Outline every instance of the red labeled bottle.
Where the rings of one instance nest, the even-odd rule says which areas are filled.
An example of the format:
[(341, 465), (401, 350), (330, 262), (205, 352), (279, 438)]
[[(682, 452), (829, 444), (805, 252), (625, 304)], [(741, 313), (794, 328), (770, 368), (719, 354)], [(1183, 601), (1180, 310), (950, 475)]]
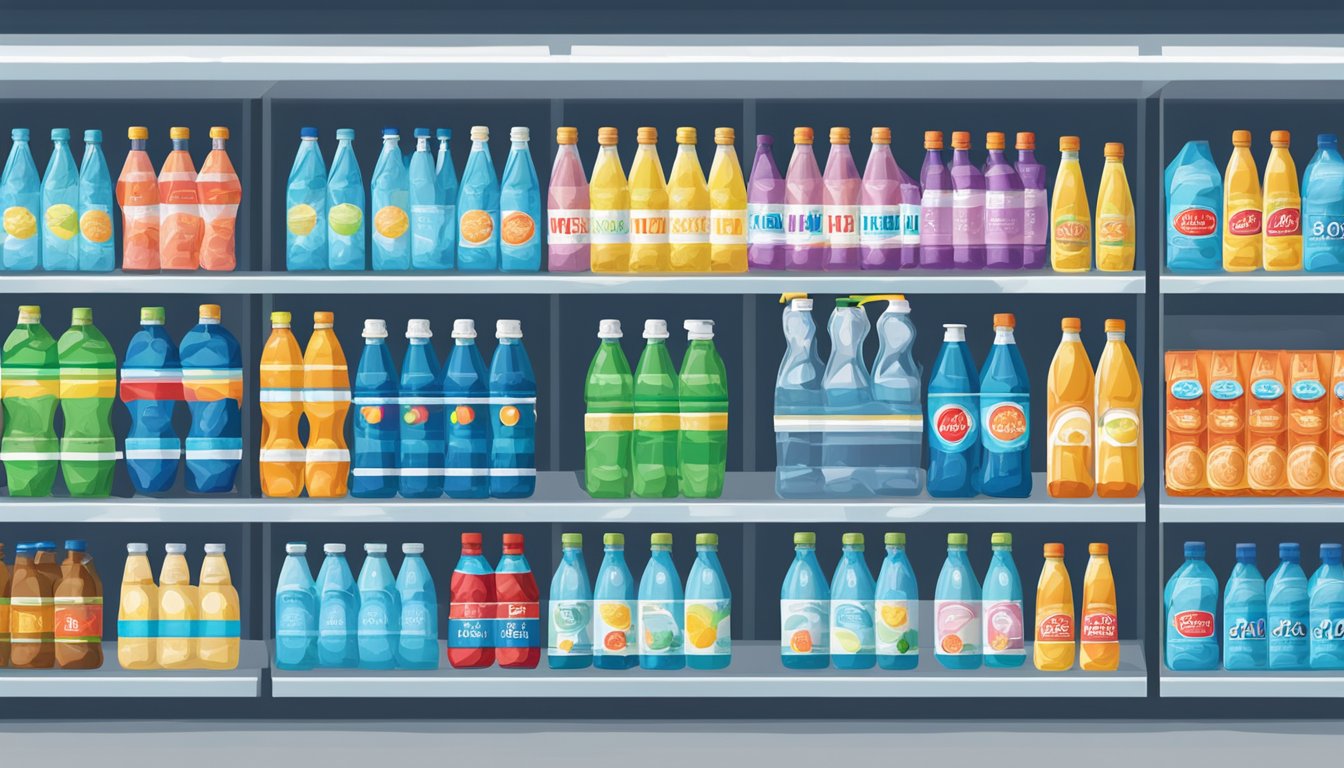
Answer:
[(497, 606), (494, 643), (496, 656), (501, 667), (518, 668), (536, 668), (541, 656), (541, 643), (539, 615), (539, 592), (535, 578), (523, 553), (525, 537), (521, 534), (503, 534), (503, 555), (495, 572), (495, 583)]
[(447, 647), (448, 661), (455, 668), (479, 668), (491, 666), (495, 660), (494, 644), (496, 607), (495, 576), (481, 549), (482, 537), (480, 533), (463, 533), (461, 537), (461, 556), (451, 578)]

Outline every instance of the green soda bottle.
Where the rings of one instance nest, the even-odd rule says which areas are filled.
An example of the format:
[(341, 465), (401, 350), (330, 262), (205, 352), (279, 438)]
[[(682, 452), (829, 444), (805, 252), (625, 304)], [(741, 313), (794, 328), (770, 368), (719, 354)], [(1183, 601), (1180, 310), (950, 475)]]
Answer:
[(77, 497), (105, 497), (110, 495), (116, 460), (115, 439), (109, 420), (116, 392), (116, 354), (104, 336), (93, 324), (93, 313), (91, 308), (73, 308), (71, 326), (60, 338), (57, 346), (59, 359), (61, 410), (64, 422), (64, 433), (61, 440), (61, 470), (70, 495)]
[(4, 420), (3, 436), (0, 440), (0, 459), (4, 462), (10, 496), (39, 497), (50, 495), (59, 458), (59, 446), (53, 425), (59, 392), (59, 372), (56, 343), (41, 324), (41, 314), (39, 306), (20, 306), (18, 324), (7, 339), (0, 354), (0, 366), (3, 370), (2, 389)]
[(600, 345), (590, 364), (584, 390), (586, 406), (585, 421), (585, 487), (590, 496), (597, 498), (629, 498), (632, 488), (633, 378), (620, 341), (623, 336), (619, 319), (603, 319), (599, 325)]
[(689, 345), (681, 365), (678, 390), (680, 407), (679, 473), (681, 493), (690, 498), (716, 498), (722, 495), (726, 467), (728, 408), (728, 394), (725, 366), (714, 345), (713, 320), (686, 320), (683, 327), (688, 331)]
[(634, 495), (643, 498), (669, 498), (678, 496), (678, 444), (680, 425), (680, 413), (676, 372), (666, 345), (669, 334), (665, 320), (646, 319), (644, 334), (646, 346), (637, 365), (634, 388), (635, 427), (634, 438)]

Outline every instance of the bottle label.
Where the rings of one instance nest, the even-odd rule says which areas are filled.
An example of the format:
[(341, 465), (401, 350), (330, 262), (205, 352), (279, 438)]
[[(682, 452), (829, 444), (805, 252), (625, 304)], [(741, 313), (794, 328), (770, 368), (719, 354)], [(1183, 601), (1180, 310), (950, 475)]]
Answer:
[(747, 211), (742, 209), (715, 209), (710, 212), (710, 244), (717, 246), (742, 245), (747, 243)]
[(685, 651), (686, 655), (715, 656), (727, 656), (731, 654), (731, 600), (726, 599), (720, 600), (688, 599), (685, 603)]
[(824, 226), (822, 206), (804, 205), (785, 205), (785, 235), (787, 244), (794, 246), (816, 246), (825, 245), (827, 241)]
[(1311, 214), (1306, 217), (1307, 221), (1305, 233), (1308, 240), (1315, 241), (1335, 241), (1344, 240), (1344, 216), (1323, 214)]
[(1267, 378), (1252, 381), (1251, 388), (1251, 393), (1255, 399), (1269, 401), (1276, 400), (1283, 396), (1285, 389), (1283, 383), (1275, 379)]
[(1338, 618), (1327, 616), (1314, 621), (1311, 630), (1311, 639), (1318, 642), (1323, 641), (1336, 643), (1344, 640), (1344, 617)]
[(749, 203), (747, 210), (747, 226), (748, 240), (749, 244), (770, 245), (776, 245), (786, 243), (784, 216), (785, 206), (781, 204), (773, 204)]
[(1009, 600), (985, 603), (983, 627), (984, 637), (984, 655), (1025, 655), (1025, 646), (1023, 608), (1021, 602)]
[(1171, 619), (1171, 625), (1177, 634), (1183, 638), (1200, 639), (1212, 637), (1214, 633), (1214, 616), (1211, 612), (1198, 610), (1189, 610), (1175, 613)]
[(585, 433), (610, 432), (629, 432), (635, 428), (635, 414), (627, 413), (599, 412), (590, 411), (585, 413), (584, 427)]
[(361, 592), (360, 596), (357, 634), (360, 639), (380, 639), (397, 634), (392, 594), (384, 591), (373, 591), (371, 592)]
[(1098, 246), (1119, 247), (1127, 245), (1130, 241), (1131, 236), (1129, 220), (1128, 216), (1112, 213), (1105, 213), (1098, 217)]
[(1201, 239), (1213, 236), (1218, 228), (1218, 222), (1217, 213), (1211, 209), (1202, 207), (1189, 207), (1173, 214), (1171, 218), (1171, 228), (1179, 234), (1191, 239)]
[(1052, 225), (1055, 242), (1072, 247), (1079, 247), (1090, 246), (1091, 228), (1089, 219), (1085, 217), (1079, 217), (1072, 214), (1066, 214), (1054, 218)]
[(1071, 642), (1074, 638), (1074, 618), (1071, 614), (1061, 613), (1055, 613), (1039, 619), (1037, 623), (1036, 638), (1038, 642)]
[(639, 616), (638, 647), (640, 656), (649, 655), (656, 656), (679, 655), (683, 653), (683, 634), (681, 624), (682, 613), (684, 609), (680, 601), (665, 601), (639, 600)]
[(1102, 444), (1116, 447), (1133, 447), (1138, 445), (1141, 435), (1141, 430), (1139, 416), (1135, 409), (1113, 408), (1105, 411), (1099, 420), (1100, 431), (1100, 439)]
[(1272, 645), (1278, 643), (1288, 645), (1307, 638), (1307, 628), (1304, 622), (1294, 617), (1289, 617), (1271, 621), (1269, 636)]
[(1052, 416), (1050, 425), (1049, 445), (1064, 448), (1085, 448), (1091, 445), (1093, 429), (1090, 416), (1084, 408), (1078, 406), (1066, 407)]
[(702, 244), (708, 242), (710, 232), (709, 228), (710, 212), (706, 210), (670, 210), (668, 216), (669, 242), (675, 244)]
[(1284, 237), (1299, 236), (1301, 232), (1301, 210), (1296, 207), (1285, 207), (1273, 210), (1265, 216), (1264, 227), (1265, 237)]
[(1258, 208), (1247, 208), (1228, 213), (1226, 221), (1228, 234), (1235, 236), (1255, 236), (1261, 234), (1262, 224), (1262, 211)]
[(655, 245), (668, 243), (668, 210), (639, 209), (630, 211), (630, 232), (629, 239), (632, 244), (643, 245)]
[(1000, 246), (1017, 246), (1023, 243), (1022, 191), (986, 191), (985, 222), (984, 228), (986, 244)]
[(1324, 384), (1316, 380), (1300, 380), (1293, 383), (1291, 387), (1292, 395), (1294, 399), (1305, 402), (1313, 402), (1320, 399), (1325, 396), (1326, 390)]
[(525, 648), (540, 647), (539, 602), (500, 602), (496, 604), (498, 613), (495, 623), (495, 648)]
[(535, 220), (526, 212), (519, 210), (506, 210), (501, 211), (500, 238), (503, 245), (518, 247), (529, 245), (537, 239), (537, 229)]
[(978, 246), (984, 244), (985, 226), (985, 190), (962, 189), (954, 191), (952, 213), (953, 241), (954, 245)]
[(495, 638), (494, 626), (496, 609), (494, 603), (473, 602), (451, 602), (448, 625), (448, 646), (459, 648), (491, 648)]
[(402, 602), (399, 626), (400, 636), (404, 638), (413, 638), (424, 639), (437, 637), (437, 628), (432, 618), (430, 607), (419, 600)]
[(55, 601), (54, 620), (54, 634), (56, 643), (79, 644), (101, 643), (103, 634), (103, 602), (101, 597), (56, 597)]
[(972, 399), (975, 395), (963, 395), (929, 394), (929, 407), (933, 409), (930, 421), (930, 430), (933, 440), (941, 450), (949, 452), (962, 452), (977, 443), (977, 421), (972, 409), (961, 402), (945, 402), (952, 398)]
[(622, 244), (630, 242), (630, 223), (629, 212), (625, 210), (613, 210), (591, 209), (589, 221), (589, 236), (592, 244)]
[(831, 656), (850, 655), (875, 652), (875, 637), (873, 616), (871, 612), (873, 604), (855, 600), (834, 599), (830, 600)]
[(973, 655), (981, 653), (981, 634), (980, 607), (978, 602), (954, 600), (935, 600), (936, 653), (944, 655)]
[(952, 244), (953, 231), (952, 212), (952, 200), (945, 190), (924, 190), (921, 199), (921, 245), (934, 246), (946, 246)]
[(861, 206), (859, 215), (861, 224), (860, 243), (868, 247), (880, 247), (894, 245), (900, 243), (903, 235), (902, 222), (902, 206), (897, 205)]
[(593, 637), (592, 604), (586, 600), (552, 600), (550, 606), (548, 642), (548, 654), (554, 656), (588, 656), (594, 654)]
[(859, 223), (859, 206), (823, 206), (823, 214), (828, 242), (833, 247), (845, 247), (858, 245), (860, 241)]
[(781, 654), (787, 656), (829, 655), (829, 623), (830, 619), (828, 601), (822, 600), (796, 600), (786, 599), (780, 601), (781, 617)]
[(486, 211), (478, 209), (468, 209), (460, 212), (458, 229), (460, 242), (468, 246), (481, 246), (490, 243), (495, 235), (495, 226), (493, 217)]
[(350, 607), (344, 601), (334, 600), (324, 600), (321, 605), (318, 630), (319, 638), (345, 642), (351, 618), (348, 614)]
[(1266, 618), (1260, 617), (1253, 620), (1247, 617), (1229, 617), (1227, 621), (1227, 639), (1232, 640), (1264, 640), (1266, 636)]
[(611, 600), (594, 600), (593, 605), (593, 636), (595, 640), (593, 651), (594, 655), (605, 656), (628, 656), (636, 653), (634, 620), (636, 607), (635, 601)]
[(1046, 190), (1029, 188), (1023, 191), (1023, 210), (1024, 244), (1029, 245), (1045, 245), (1047, 240), (1047, 224), (1048, 220)]
[(904, 203), (900, 205), (901, 217), (901, 236), (902, 244), (906, 246), (919, 246), (921, 236), (921, 208), (919, 204)]
[(987, 395), (985, 404), (981, 408), (981, 421), (985, 425), (983, 442), (986, 449), (998, 453), (1004, 453), (1022, 449), (1027, 445), (1029, 437), (1029, 404), (1026, 400), (1026, 396), (1020, 396), (1022, 401), (989, 399), (995, 395)]
[(583, 245), (589, 243), (589, 211), (573, 209), (548, 209), (548, 242), (552, 245)]
[(918, 655), (918, 642), (917, 621), (918, 601), (896, 600), (875, 600), (874, 605), (874, 615), (876, 627), (876, 652), (880, 655)]
[[(1170, 388), (1170, 392), (1172, 396), (1179, 400), (1187, 401), (1196, 399), (1203, 396), (1203, 388), (1200, 382), (1196, 379), (1181, 379), (1172, 382)], [(1216, 388), (1220, 382), (1214, 382), (1211, 388)]]

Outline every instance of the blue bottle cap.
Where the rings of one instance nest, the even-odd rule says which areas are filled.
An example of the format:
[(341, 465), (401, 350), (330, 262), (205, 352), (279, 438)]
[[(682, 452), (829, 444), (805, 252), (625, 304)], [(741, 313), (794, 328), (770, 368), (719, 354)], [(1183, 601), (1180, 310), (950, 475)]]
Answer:
[(1281, 560), (1296, 562), (1300, 560), (1300, 544), (1295, 542), (1282, 542), (1279, 546), (1279, 555)]
[(309, 126), (305, 126), (300, 129), (300, 134), (301, 138), (316, 138), (320, 135), (317, 127)]
[(70, 137), (70, 132), (68, 128), (55, 128), (51, 130), (50, 137), (52, 141), (68, 141)]
[(15, 141), (29, 141), (30, 133), (29, 129), (23, 128), (16, 128), (11, 130), (11, 138)]
[(448, 128), (438, 128), (436, 131), (436, 138), (440, 140), (451, 140), (452, 136), (452, 130)]
[(34, 544), (27, 542), (22, 542), (17, 544), (15, 548), (16, 553), (29, 552), (34, 549)]
[(1201, 541), (1188, 541), (1184, 543), (1184, 556), (1187, 558), (1204, 558), (1206, 550), (1205, 542)]
[(1255, 543), (1238, 543), (1236, 546), (1236, 557), (1238, 562), (1254, 564), (1257, 556), (1257, 551)]
[(415, 128), (413, 132), (414, 137), (419, 138), (427, 138), (432, 135), (430, 129), (426, 128)]
[(1336, 145), (1338, 142), (1338, 136), (1333, 133), (1322, 133), (1317, 136), (1318, 146)]
[(1324, 543), (1320, 545), (1320, 557), (1323, 562), (1329, 564), (1339, 564), (1344, 554), (1344, 547), (1339, 543)]
[(84, 552), (87, 548), (85, 540), (69, 539), (64, 541), (64, 549), (68, 551), (75, 551)]
[(103, 141), (102, 131), (97, 129), (89, 129), (84, 131), (83, 138), (84, 142), (87, 143), (99, 144)]
[(40, 541), (35, 544), (35, 549), (40, 550), (47, 550), (54, 551), (56, 547), (55, 541), (45, 540), (44, 541)]
[(395, 136), (399, 136), (399, 130), (394, 127), (385, 127), (382, 132), (383, 137)]
[(348, 140), (352, 141), (355, 137), (355, 129), (343, 128), (337, 130), (337, 140)]

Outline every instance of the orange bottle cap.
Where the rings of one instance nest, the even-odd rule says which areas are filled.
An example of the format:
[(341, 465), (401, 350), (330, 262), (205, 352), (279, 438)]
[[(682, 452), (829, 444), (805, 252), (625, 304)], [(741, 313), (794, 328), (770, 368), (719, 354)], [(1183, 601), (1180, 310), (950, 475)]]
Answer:
[(1234, 130), (1232, 134), (1232, 142), (1235, 147), (1250, 147), (1252, 143), (1252, 133), (1248, 130)]
[(1064, 545), (1061, 543), (1053, 542), (1051, 543), (1046, 543), (1043, 548), (1044, 556), (1048, 558), (1062, 558), (1064, 555)]
[(944, 143), (942, 131), (926, 131), (924, 135), (924, 146), (926, 150), (940, 150), (944, 148)]
[(1124, 147), (1122, 143), (1116, 142), (1107, 142), (1104, 146), (1104, 156), (1107, 158), (1124, 158)]
[(697, 141), (697, 130), (693, 127), (678, 127), (675, 134), (676, 144), (682, 144), (695, 145)]
[(211, 126), (209, 133), (210, 138), (215, 139), (230, 139), (230, 132), (227, 127), (217, 126)]
[(952, 147), (955, 149), (970, 149), (970, 133), (963, 131), (955, 131), (952, 135)]
[(814, 139), (813, 129), (809, 127), (795, 127), (793, 134), (795, 144), (802, 144), (809, 145), (813, 143)]
[(185, 140), (190, 138), (190, 129), (186, 127), (170, 127), (170, 139), (175, 140)]
[(1271, 145), (1277, 147), (1287, 147), (1290, 143), (1290, 132), (1285, 130), (1276, 130), (1271, 132)]
[(993, 324), (995, 328), (1004, 327), (1011, 328), (1015, 328), (1015, 316), (1011, 313), (996, 313), (993, 317)]
[(1122, 319), (1107, 319), (1104, 324), (1105, 332), (1110, 333), (1114, 332), (1123, 333), (1126, 329), (1126, 322)]
[(208, 319), (219, 320), (221, 317), (221, 309), (219, 305), (213, 304), (204, 304), (199, 306), (198, 315), (200, 319)]
[(1034, 132), (1018, 132), (1016, 135), (1016, 141), (1015, 148), (1018, 150), (1034, 150), (1036, 146), (1036, 140)]
[(1005, 135), (1001, 132), (987, 132), (985, 146), (987, 150), (1001, 150), (1005, 148)]
[(1098, 543), (1094, 542), (1089, 544), (1088, 550), (1090, 555), (1108, 555), (1109, 551), (1109, 547), (1107, 543)]
[(727, 145), (732, 146), (735, 142), (735, 129), (730, 127), (720, 127), (715, 129), (714, 136), (715, 145)]
[(574, 127), (557, 127), (556, 138), (557, 144), (566, 145), (577, 144), (578, 138), (578, 129)]
[(1072, 317), (1066, 317), (1061, 319), (1061, 329), (1066, 332), (1081, 332), (1081, 322), (1080, 318)]
[(846, 145), (850, 143), (851, 138), (850, 129), (846, 127), (831, 127), (829, 134), (829, 140), (831, 144), (839, 144)]
[(637, 143), (642, 144), (656, 144), (658, 135), (656, 127), (645, 127), (637, 128)]
[(129, 139), (136, 140), (143, 140), (148, 139), (149, 135), (148, 128), (143, 126), (133, 126), (128, 128), (127, 134)]
[(1059, 151), (1078, 151), (1080, 148), (1080, 139), (1076, 136), (1061, 136), (1059, 142)]
[(599, 145), (608, 146), (615, 146), (618, 142), (618, 129), (614, 127), (602, 127), (598, 129), (598, 137)]
[(873, 127), (871, 130), (870, 142), (874, 144), (891, 144), (891, 129), (888, 127)]

